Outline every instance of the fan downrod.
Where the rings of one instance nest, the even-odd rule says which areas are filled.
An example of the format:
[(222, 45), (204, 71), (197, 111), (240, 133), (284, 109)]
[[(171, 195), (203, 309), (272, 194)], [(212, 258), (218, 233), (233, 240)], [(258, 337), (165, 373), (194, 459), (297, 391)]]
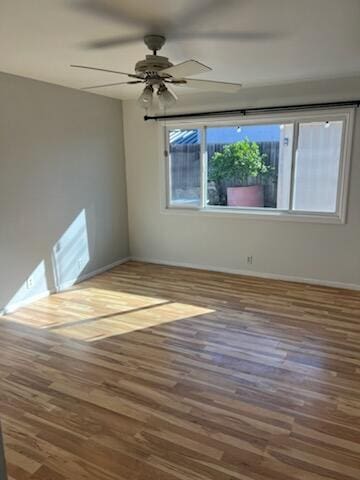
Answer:
[(164, 44), (166, 40), (164, 36), (154, 34), (144, 35), (144, 42), (148, 48), (152, 51), (154, 55), (156, 55), (158, 50), (160, 50)]

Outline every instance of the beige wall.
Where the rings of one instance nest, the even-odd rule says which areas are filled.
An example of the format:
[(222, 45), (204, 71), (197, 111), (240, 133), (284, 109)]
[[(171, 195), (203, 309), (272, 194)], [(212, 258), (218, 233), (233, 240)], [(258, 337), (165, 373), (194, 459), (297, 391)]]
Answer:
[[(285, 222), (273, 220), (250, 219), (243, 216), (211, 215), (169, 212), (161, 213), (161, 196), (163, 179), (161, 172), (162, 153), (159, 145), (158, 124), (143, 121), (143, 114), (134, 101), (123, 101), (129, 220), (131, 253), (134, 257), (151, 261), (189, 265), (234, 271), (246, 271), (274, 276), (313, 280), (328, 283), (360, 287), (360, 121), (357, 113), (354, 138), (347, 224), (343, 225)], [(257, 106), (360, 98), (360, 81), (356, 79), (305, 82), (300, 84), (243, 89), (237, 98), (217, 94), (200, 96), (190, 95), (181, 99), (181, 111), (203, 110), (241, 106)], [(254, 257), (253, 265), (246, 265), (246, 258), (249, 254)]]
[[(11, 303), (18, 303), (30, 297), (40, 295), (46, 290), (52, 290), (57, 286), (69, 286), (77, 277), (93, 272), (128, 256), (128, 236), (122, 118), (121, 102), (107, 98), (5, 74), (0, 74), (0, 310)], [(25, 283), (30, 275), (33, 285), (29, 287)]]

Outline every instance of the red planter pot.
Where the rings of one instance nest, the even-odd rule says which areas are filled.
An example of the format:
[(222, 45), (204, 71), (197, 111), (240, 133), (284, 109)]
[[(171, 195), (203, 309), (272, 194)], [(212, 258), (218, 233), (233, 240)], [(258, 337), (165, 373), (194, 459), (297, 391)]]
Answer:
[(264, 190), (263, 185), (251, 185), (253, 186), (235, 187), (227, 187), (227, 206), (252, 207), (264, 207)]

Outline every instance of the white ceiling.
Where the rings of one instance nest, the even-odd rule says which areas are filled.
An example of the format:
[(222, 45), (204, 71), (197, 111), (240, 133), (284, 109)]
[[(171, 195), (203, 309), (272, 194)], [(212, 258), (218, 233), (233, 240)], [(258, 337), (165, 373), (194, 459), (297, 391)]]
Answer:
[[(141, 42), (129, 45), (102, 50), (85, 49), (84, 42), (115, 36), (142, 35), (154, 29), (145, 24), (175, 22), (182, 15), (189, 13), (192, 20), (178, 26), (182, 31), (197, 32), (205, 31), (224, 32), (260, 32), (273, 34), (275, 38), (254, 41), (193, 39), (169, 41), (160, 52), (174, 63), (193, 58), (212, 67), (213, 71), (195, 78), (200, 78), (241, 83), (247, 85), (290, 82), (307, 79), (342, 77), (360, 74), (360, 0), (216, 0), (111, 0), (96, 0), (99, 4), (103, 3), (119, 8), (118, 16), (98, 16), (80, 7), (82, 0), (0, 0), (0, 70), (6, 72), (75, 88), (126, 80), (126, 77), (108, 73), (71, 69), (69, 65), (74, 63), (133, 72), (135, 62), (149, 53)], [(118, 98), (135, 98), (139, 91), (139, 86), (117, 86), (92, 92)], [(190, 12), (204, 5), (204, 10), (198, 18)], [(181, 88), (179, 94), (184, 94), (187, 89)]]

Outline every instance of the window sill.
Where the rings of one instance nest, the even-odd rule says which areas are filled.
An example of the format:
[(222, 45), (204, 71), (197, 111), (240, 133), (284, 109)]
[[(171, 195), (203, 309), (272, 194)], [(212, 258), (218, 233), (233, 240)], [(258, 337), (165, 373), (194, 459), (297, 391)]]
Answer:
[(273, 210), (267, 211), (259, 210), (241, 209), (225, 207), (226, 208), (216, 207), (201, 208), (191, 205), (175, 205), (162, 209), (161, 213), (165, 214), (186, 215), (192, 216), (197, 215), (214, 217), (233, 218), (241, 218), (248, 220), (282, 221), (291, 222), (316, 223), (323, 224), (345, 224), (345, 219), (340, 217), (338, 214), (324, 214), (294, 213), (290, 213), (286, 211), (279, 211)]

